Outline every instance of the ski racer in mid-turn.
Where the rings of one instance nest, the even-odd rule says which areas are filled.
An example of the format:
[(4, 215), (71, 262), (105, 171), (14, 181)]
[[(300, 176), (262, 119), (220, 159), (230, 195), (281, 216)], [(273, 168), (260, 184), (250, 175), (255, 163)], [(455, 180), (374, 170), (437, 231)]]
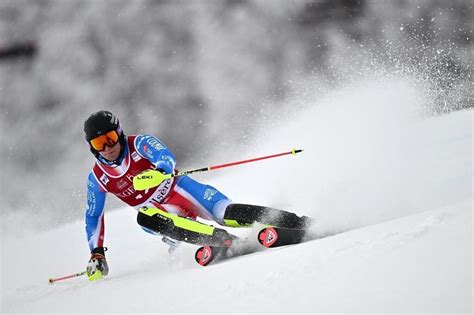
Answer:
[(165, 174), (176, 173), (176, 159), (173, 153), (156, 137), (149, 135), (125, 135), (117, 117), (109, 111), (98, 111), (90, 116), (84, 123), (85, 136), (90, 149), (96, 159), (95, 163), (88, 177), (87, 194), (87, 206), (85, 218), (87, 238), (91, 256), (87, 268), (87, 275), (91, 281), (102, 278), (108, 274), (108, 265), (105, 257), (104, 236), (105, 229), (104, 208), (107, 193), (111, 193), (138, 211), (137, 222), (146, 231), (153, 234), (159, 234), (173, 240), (186, 242), (199, 245), (211, 245), (220, 246), (231, 243), (237, 238), (225, 230), (204, 224), (194, 220), (198, 217), (216, 222), (221, 225), (233, 227), (248, 226), (256, 222), (285, 228), (304, 229), (310, 224), (311, 219), (307, 217), (300, 217), (290, 212), (259, 206), (233, 203), (228, 197), (214, 187), (200, 183), (187, 176), (173, 177), (165, 180), (158, 186), (142, 191), (135, 190), (132, 183), (133, 177), (148, 169), (155, 169)]

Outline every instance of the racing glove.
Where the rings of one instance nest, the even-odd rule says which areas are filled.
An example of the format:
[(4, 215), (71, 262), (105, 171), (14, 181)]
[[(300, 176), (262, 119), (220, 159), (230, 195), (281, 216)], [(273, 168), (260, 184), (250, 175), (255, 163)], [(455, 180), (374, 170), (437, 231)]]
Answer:
[(94, 281), (97, 280), (102, 279), (103, 276), (107, 276), (109, 270), (105, 256), (106, 247), (96, 247), (91, 253), (91, 257), (89, 261), (86, 269), (86, 273), (90, 281)]

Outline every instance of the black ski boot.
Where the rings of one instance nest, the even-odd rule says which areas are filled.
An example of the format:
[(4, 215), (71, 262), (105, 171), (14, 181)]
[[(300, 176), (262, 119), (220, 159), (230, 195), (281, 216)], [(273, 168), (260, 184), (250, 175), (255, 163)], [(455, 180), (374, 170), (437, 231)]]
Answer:
[(304, 230), (309, 228), (314, 221), (315, 220), (305, 216), (299, 217), (295, 214), (290, 212), (267, 207), (243, 204), (231, 204), (226, 207), (224, 218), (224, 223), (228, 226), (236, 227), (253, 225), (255, 222), (259, 223), (289, 229), (300, 229)]

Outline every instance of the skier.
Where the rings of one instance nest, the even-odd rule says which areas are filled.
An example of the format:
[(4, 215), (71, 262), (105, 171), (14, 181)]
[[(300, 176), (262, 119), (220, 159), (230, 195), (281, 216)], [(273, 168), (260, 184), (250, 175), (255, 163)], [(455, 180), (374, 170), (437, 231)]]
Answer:
[(311, 219), (307, 217), (301, 217), (289, 212), (265, 207), (233, 203), (230, 199), (214, 187), (200, 183), (187, 176), (173, 177), (165, 180), (156, 187), (141, 191), (135, 190), (132, 183), (133, 177), (148, 169), (155, 169), (165, 174), (176, 173), (176, 159), (172, 152), (156, 137), (149, 135), (141, 135), (125, 136), (117, 117), (109, 111), (101, 110), (91, 115), (84, 123), (85, 137), (96, 161), (88, 177), (87, 194), (87, 205), (85, 217), (87, 238), (91, 254), (86, 270), (90, 281), (94, 281), (107, 275), (109, 270), (105, 256), (104, 237), (104, 205), (107, 192), (113, 194), (127, 204), (138, 210), (137, 222), (147, 232), (177, 241), (182, 241), (199, 245), (230, 246), (237, 237), (222, 229), (207, 225), (196, 221), (196, 217), (214, 221), (221, 225), (234, 227), (249, 226), (255, 222), (288, 228), (304, 229), (309, 226)]

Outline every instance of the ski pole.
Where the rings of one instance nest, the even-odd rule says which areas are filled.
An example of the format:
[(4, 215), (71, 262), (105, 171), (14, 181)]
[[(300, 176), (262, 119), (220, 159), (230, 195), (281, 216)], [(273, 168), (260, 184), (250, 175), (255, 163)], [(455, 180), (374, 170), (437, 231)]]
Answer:
[(294, 155), (303, 151), (302, 149), (293, 149), (293, 150), (286, 152), (271, 155), (260, 157), (244, 160), (233, 162), (217, 165), (207, 167), (203, 168), (186, 171), (180, 172), (174, 175), (172, 175), (172, 177), (184, 175), (201, 172), (209, 171), (228, 167), (247, 163), (273, 158), (291, 154)]
[(228, 167), (262, 160), (288, 155), (295, 155), (304, 151), (301, 149), (293, 149), (289, 151), (276, 154), (249, 159), (232, 162), (223, 164), (210, 166), (176, 173), (177, 174), (163, 174), (156, 170), (148, 170), (141, 173), (133, 178), (133, 185), (136, 190), (145, 190), (157, 186), (164, 180), (174, 177), (196, 173), (204, 172)]
[(49, 279), (49, 283), (51, 283), (51, 284), (55, 282), (60, 281), (77, 277), (82, 276), (86, 274), (86, 271), (82, 271), (82, 272), (70, 275), (57, 278), (51, 278)]

